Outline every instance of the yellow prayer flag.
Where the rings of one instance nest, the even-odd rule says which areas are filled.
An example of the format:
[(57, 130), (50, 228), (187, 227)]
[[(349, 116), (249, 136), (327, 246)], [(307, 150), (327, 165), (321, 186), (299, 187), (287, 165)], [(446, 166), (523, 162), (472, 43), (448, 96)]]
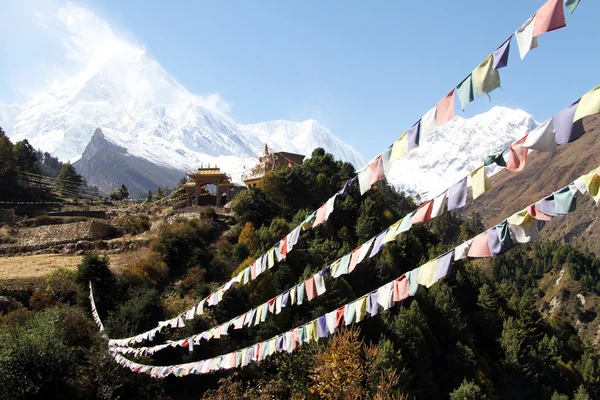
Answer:
[(402, 222), (402, 219), (401, 219), (391, 226), (385, 236), (383, 240), (383, 243), (387, 243), (391, 241), (395, 240), (396, 234), (398, 228)]
[(341, 258), (333, 262), (330, 267), (331, 275), (335, 277), (337, 276), (337, 270), (339, 267), (341, 263)]
[(490, 54), (472, 73), (473, 87), (477, 95), (483, 95), (484, 93), (488, 93), (497, 88), (500, 87), (500, 78), (498, 70), (493, 70), (493, 54)]
[(600, 113), (600, 84), (593, 89), (587, 93), (580, 99), (579, 103), (575, 112), (573, 122), (577, 121), (587, 116), (595, 114)]
[(583, 176), (583, 180), (588, 193), (593, 199), (597, 204), (600, 199), (600, 177), (596, 171), (593, 171)]
[(508, 218), (507, 219), (508, 224), (520, 226), (528, 222), (532, 218), (529, 213), (527, 208), (524, 209), (514, 214)]
[(472, 183), (473, 199), (474, 200), (484, 193), (492, 188), (492, 187), (487, 176), (486, 169), (484, 165), (470, 173), (472, 179)]
[(366, 313), (367, 300), (367, 296), (365, 295), (355, 301), (355, 312), (356, 317), (355, 322), (357, 323), (361, 321), (364, 317)]
[(428, 262), (420, 267), (419, 272), (417, 276), (417, 283), (418, 283), (429, 288), (436, 282), (436, 274), (438, 263), (437, 259)]
[(312, 341), (316, 341), (318, 340), (317, 329), (317, 322), (318, 321), (314, 320), (305, 325), (305, 328), (307, 340), (308, 343)]
[(392, 162), (396, 160), (405, 156), (407, 152), (408, 144), (408, 135), (406, 131), (400, 138), (395, 141), (393, 145), (392, 150), (390, 157), (389, 162)]

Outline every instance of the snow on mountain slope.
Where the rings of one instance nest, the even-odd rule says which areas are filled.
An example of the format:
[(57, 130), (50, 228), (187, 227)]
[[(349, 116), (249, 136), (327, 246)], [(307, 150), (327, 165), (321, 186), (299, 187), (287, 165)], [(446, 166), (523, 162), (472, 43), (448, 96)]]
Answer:
[(322, 147), (328, 152), (334, 155), (337, 159), (341, 159), (352, 163), (355, 167), (360, 168), (365, 163), (361, 155), (354, 149), (335, 136), (327, 129), (314, 120), (309, 120), (301, 122), (294, 122), (283, 120), (278, 120), (238, 126), (242, 132), (243, 132), (251, 139), (254, 146), (260, 146), (261, 144), (268, 143), (270, 147), (276, 151), (282, 150), (310, 156), (313, 150), (318, 147)]
[[(50, 152), (64, 161), (75, 161), (80, 158), (96, 129), (100, 126), (108, 140), (117, 142), (132, 154), (162, 166), (183, 171), (193, 169), (202, 163), (214, 163), (220, 159), (228, 162), (235, 158), (238, 164), (252, 164), (266, 142), (278, 150), (309, 155), (315, 147), (323, 147), (340, 159), (360, 165), (362, 160), (357, 152), (315, 121), (296, 122), (280, 121), (258, 124), (256, 133), (250, 126), (239, 126), (218, 107), (213, 107), (210, 98), (193, 95), (170, 76), (145, 50), (123, 42), (117, 42), (113, 50), (98, 62), (90, 64), (81, 72), (41, 93), (20, 107), (0, 105), (0, 123), (14, 142), (27, 138), (34, 147)], [(267, 128), (274, 129), (271, 134)]]
[[(405, 158), (395, 161), (390, 172), (390, 182), (400, 189), (413, 194), (418, 194), (423, 198), (430, 198), (437, 195), (470, 172), (483, 164), (483, 160), (489, 155), (504, 148), (527, 133), (538, 125), (530, 115), (521, 110), (516, 110), (497, 106), (487, 112), (468, 119), (457, 116), (451, 121), (441, 126), (437, 133), (422, 141), (418, 148), (410, 152)], [(493, 172), (500, 170), (496, 168)]]

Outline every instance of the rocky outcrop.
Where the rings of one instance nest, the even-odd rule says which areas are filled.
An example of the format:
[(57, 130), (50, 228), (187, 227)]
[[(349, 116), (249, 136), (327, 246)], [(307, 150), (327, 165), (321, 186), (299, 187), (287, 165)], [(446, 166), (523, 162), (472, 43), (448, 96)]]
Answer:
[(77, 171), (85, 177), (89, 185), (97, 186), (102, 192), (107, 193), (117, 188), (124, 183), (133, 197), (144, 194), (149, 190), (155, 191), (157, 187), (174, 187), (185, 172), (164, 167), (132, 155), (126, 149), (115, 144), (106, 139), (99, 127), (94, 133), (82, 156), (74, 165)]

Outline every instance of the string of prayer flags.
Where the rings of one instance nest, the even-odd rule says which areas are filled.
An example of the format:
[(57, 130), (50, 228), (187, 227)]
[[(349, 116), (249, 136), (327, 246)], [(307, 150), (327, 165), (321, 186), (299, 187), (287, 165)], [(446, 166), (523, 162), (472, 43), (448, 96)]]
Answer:
[(462, 111), (464, 111), (470, 102), (474, 101), (473, 85), (472, 74), (469, 74), (456, 88), (458, 93), (459, 101), (460, 99), (461, 107)]
[(467, 197), (467, 176), (450, 187), (448, 191), (448, 211), (450, 211), (464, 207), (466, 205)]
[(545, 214), (551, 216), (561, 216), (566, 214), (575, 210), (576, 206), (576, 202), (573, 193), (569, 187), (567, 186), (535, 203), (535, 208)]
[(509, 149), (510, 154), (506, 169), (511, 172), (518, 172), (522, 171), (525, 166), (526, 161), (528, 153), (528, 148), (523, 147), (522, 145), (527, 138), (527, 135), (510, 146)]
[(537, 127), (528, 134), (521, 147), (523, 147), (544, 152), (555, 152), (557, 147), (556, 144), (556, 139), (552, 117)]
[(582, 123), (575, 125), (574, 122), (575, 113), (580, 100), (578, 100), (564, 109), (553, 117), (553, 124), (556, 137), (556, 144), (564, 144), (569, 143), (579, 138), (584, 133)]
[(436, 109), (436, 123), (438, 126), (443, 124), (453, 119), (454, 117), (454, 99), (455, 89), (452, 89), (443, 99), (438, 102)]
[(571, 14), (573, 13), (579, 4), (580, 2), (580, 0), (565, 0), (565, 5)]
[(566, 26), (563, 4), (563, 0), (549, 0), (536, 12), (533, 36), (536, 37), (544, 33), (562, 28)]
[(491, 190), (491, 184), (488, 178), (485, 166), (483, 165), (470, 173), (472, 182), (473, 200), (477, 198), (487, 191)]
[(587, 116), (594, 114), (600, 113), (600, 84), (593, 89), (584, 95), (580, 100), (578, 104), (577, 108), (575, 112), (573, 121), (575, 122)]
[(473, 87), (475, 92), (478, 96), (489, 93), (500, 86), (500, 78), (499, 71), (493, 69), (493, 56), (491, 53), (472, 73)]
[(534, 36), (535, 15), (530, 18), (515, 32), (515, 36), (519, 50), (520, 56), (523, 60), (529, 51), (538, 47), (538, 42), (537, 37)]
[[(179, 377), (191, 374), (205, 374), (213, 371), (243, 367), (254, 361), (260, 361), (277, 352), (291, 352), (304, 343), (309, 343), (333, 334), (343, 324), (348, 325), (378, 314), (380, 307), (385, 310), (410, 296), (414, 296), (420, 286), (430, 287), (448, 274), (454, 261), (465, 258), (468, 251), (468, 257), (487, 257), (498, 256), (519, 243), (526, 243), (539, 237), (539, 233), (536, 220), (531, 214), (532, 206), (514, 214), (501, 223), (488, 229), (443, 255), (420, 266), (383, 285), (377, 289), (298, 327), (277, 335), (267, 340), (227, 354), (196, 362), (164, 366), (149, 366), (137, 363), (122, 357), (119, 353), (139, 355), (151, 354), (158, 348), (174, 347), (178, 345), (192, 349), (195, 341), (188, 338), (155, 347), (152, 351), (144, 352), (142, 348), (127, 348), (109, 347), (109, 352), (119, 364), (139, 373), (148, 373), (152, 376), (163, 378), (170, 375)], [(217, 338), (227, 334), (229, 326), (239, 327), (240, 316), (200, 335), (207, 340), (212, 337)], [(598, 193), (600, 178), (595, 170), (575, 180), (587, 185), (591, 193)], [(557, 194), (567, 193), (567, 188), (573, 196), (579, 191), (574, 183), (553, 193), (555, 202)], [(276, 299), (277, 309), (285, 307), (291, 298), (286, 299), (286, 291)], [(261, 306), (248, 313), (250, 322), (256, 316), (256, 320), (267, 312), (258, 310)], [(563, 208), (573, 212), (574, 207), (564, 205)], [(90, 300), (93, 305), (93, 295), (90, 290)]]
[(493, 57), (493, 70), (497, 70), (506, 67), (508, 64), (508, 60), (511, 40), (513, 35), (511, 35), (499, 48), (492, 53)]

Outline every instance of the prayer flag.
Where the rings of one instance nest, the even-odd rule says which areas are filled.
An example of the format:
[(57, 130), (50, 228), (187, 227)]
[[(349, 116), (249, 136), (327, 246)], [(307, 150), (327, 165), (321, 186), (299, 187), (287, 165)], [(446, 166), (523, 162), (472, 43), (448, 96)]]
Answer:
[(325, 222), (327, 218), (326, 216), (327, 214), (327, 202), (321, 206), (317, 211), (316, 218), (312, 226), (313, 229), (319, 225)]
[(451, 187), (448, 192), (448, 212), (465, 206), (467, 198), (467, 178), (465, 177)]
[(435, 218), (442, 214), (444, 212), (447, 200), (447, 191), (445, 191), (445, 192), (440, 195), (439, 195), (433, 199), (433, 202), (431, 210), (431, 218)]
[(316, 295), (319, 296), (326, 292), (326, 289), (322, 272), (319, 272), (314, 275), (314, 280), (316, 291)]
[(371, 238), (370, 240), (365, 243), (361, 246), (360, 247), (359, 254), (357, 260), (357, 264), (361, 263), (365, 258), (368, 254), (372, 244), (374, 242), (375, 238)]
[(530, 132), (529, 133), (522, 145), (523, 147), (545, 152), (555, 152), (557, 147), (556, 144), (556, 140), (552, 117)]
[(475, 94), (482, 95), (485, 93), (489, 93), (500, 86), (500, 76), (498, 71), (493, 69), (492, 53), (472, 72), (472, 77)]
[(443, 99), (439, 101), (437, 105), (436, 116), (436, 123), (438, 126), (443, 124), (453, 119), (454, 115), (454, 99), (455, 89), (452, 89)]
[(378, 292), (376, 291), (372, 291), (374, 292), (369, 293), (368, 297), (367, 308), (367, 312), (368, 312), (370, 316), (374, 316), (378, 314), (379, 312), (379, 306), (377, 302)]
[(493, 56), (493, 69), (496, 70), (507, 66), (511, 40), (513, 35), (511, 35), (498, 49), (494, 51)]
[(488, 233), (489, 232), (485, 231), (474, 238), (468, 252), (468, 257), (491, 257), (491, 252), (488, 243)]
[(358, 173), (359, 187), (361, 195), (362, 195), (367, 192), (370, 188), (371, 187), (369, 183), (370, 177), (369, 165), (358, 171)]
[(574, 121), (577, 121), (587, 116), (600, 113), (600, 84), (593, 89), (584, 95), (579, 102), (574, 116)]
[[(436, 116), (436, 112), (437, 106), (431, 109), (422, 117), (421, 122), (421, 126), (420, 139), (424, 139), (428, 137), (432, 134), (437, 131)], [(409, 142), (409, 152), (410, 150), (410, 144)]]
[(393, 295), (392, 300), (395, 302), (401, 301), (409, 297), (409, 283), (407, 279), (406, 274), (404, 274), (394, 281)]
[(361, 297), (354, 302), (355, 306), (355, 322), (357, 323), (363, 320), (366, 314), (367, 299), (367, 295)]
[(560, 145), (561, 144), (569, 143), (579, 138), (584, 133), (581, 121), (574, 125), (574, 118), (577, 107), (580, 100), (577, 101), (564, 109), (553, 117), (553, 123), (556, 136), (556, 143)]
[(585, 186), (587, 192), (593, 199), (596, 204), (600, 199), (600, 177), (596, 171), (593, 171), (583, 176), (583, 182)]
[(487, 236), (488, 240), (488, 244), (492, 257), (496, 257), (506, 252), (515, 245), (512, 241), (508, 227), (507, 221), (506, 220), (494, 227), (488, 229), (488, 234)]
[(360, 254), (360, 250), (362, 246), (360, 246), (358, 247), (352, 251), (351, 256), (350, 264), (348, 268), (348, 273), (352, 273), (355, 268), (357, 264), (358, 258)]
[(419, 286), (417, 279), (420, 270), (420, 266), (410, 271), (405, 274), (408, 281), (409, 287), (409, 296), (413, 296), (417, 293)]
[(310, 301), (317, 296), (316, 293), (316, 289), (314, 280), (314, 276), (309, 277), (305, 282), (305, 287), (307, 295), (308, 301)]
[(484, 165), (487, 166), (491, 165), (494, 163), (500, 166), (506, 167), (507, 166), (506, 161), (504, 157), (504, 153), (508, 150), (504, 150), (504, 151), (487, 156), (484, 162)]
[(549, 0), (536, 12), (533, 36), (536, 37), (544, 33), (562, 28), (566, 26), (563, 4), (563, 0)]
[(390, 146), (381, 154), (383, 165), (384, 172), (386, 176), (388, 175), (390, 170), (392, 166), (392, 162), (390, 160), (392, 150), (392, 146)]
[(305, 292), (305, 282), (303, 282), (297, 285), (297, 304), (299, 305), (303, 303), (304, 294)]
[(301, 229), (301, 226), (297, 226), (295, 229), (290, 232), (287, 236), (287, 252), (289, 253), (293, 248), (298, 241)]
[(457, 246), (454, 250), (455, 256), (454, 254), (455, 260), (457, 260), (466, 259), (469, 250), (473, 241), (473, 239), (471, 239)]
[(420, 270), (417, 276), (417, 282), (420, 284), (429, 288), (436, 282), (435, 278), (438, 262), (437, 264), (437, 259), (428, 262), (420, 267)]
[(536, 16), (535, 15), (530, 18), (515, 32), (515, 36), (519, 50), (521, 59), (523, 59), (529, 51), (533, 49), (538, 47), (538, 42), (537, 38), (533, 35), (534, 29)]
[(369, 256), (370, 259), (380, 252), (383, 247), (385, 247), (384, 239), (387, 233), (387, 228), (386, 230), (380, 233), (375, 239), (374, 243), (373, 248)]
[(418, 210), (415, 210), (403, 218), (401, 223), (397, 230), (397, 234), (399, 234), (408, 231), (412, 226), (412, 220), (417, 211)]
[(392, 281), (380, 287), (377, 291), (377, 303), (385, 310), (389, 309), (393, 304), (392, 297), (393, 299), (394, 282)]
[(429, 200), (421, 205), (417, 210), (417, 211), (411, 220), (411, 224), (412, 224), (431, 221), (431, 214), (432, 210), (433, 200)]
[(510, 155), (506, 169), (512, 172), (518, 172), (522, 171), (525, 166), (526, 161), (528, 153), (528, 149), (522, 146), (523, 142), (527, 139), (527, 135), (513, 144), (509, 147)]
[(355, 310), (356, 312), (355, 304), (354, 302), (350, 302), (352, 303), (348, 303), (345, 307), (344, 314), (344, 322), (346, 326), (354, 322), (355, 318)]
[(419, 146), (420, 142), (420, 132), (421, 120), (420, 120), (415, 124), (406, 132), (407, 138), (407, 151), (410, 151), (415, 148)]
[(469, 74), (457, 87), (458, 95), (461, 105), (461, 109), (464, 111), (470, 102), (474, 101), (474, 97), (472, 79), (472, 74)]
[(382, 156), (378, 155), (369, 165), (369, 185), (371, 186), (378, 181), (385, 177), (385, 172), (383, 167)]
[(435, 278), (436, 282), (445, 277), (449, 274), (454, 254), (454, 250), (450, 250), (438, 258), (438, 264), (436, 272)]
[(491, 185), (488, 178), (485, 166), (482, 166), (470, 173), (472, 181), (473, 201), (487, 191), (491, 190)]
[(565, 5), (571, 14), (573, 13), (579, 4), (580, 0), (565, 0)]
[(408, 148), (408, 133), (404, 133), (402, 136), (395, 141), (392, 147), (392, 151), (390, 157), (390, 163), (405, 156), (407, 152)]
[(546, 221), (550, 221), (552, 217), (548, 215), (547, 215), (540, 211), (536, 209), (534, 203), (527, 208), (527, 210), (528, 214), (534, 218), (538, 220)]
[(389, 242), (394, 241), (397, 234), (397, 231), (402, 221), (403, 220), (400, 220), (395, 223), (388, 229), (386, 234), (383, 240), (383, 243), (386, 244)]
[(345, 255), (339, 260), (339, 264), (335, 275), (332, 274), (333, 277), (336, 278), (342, 275), (348, 274), (349, 272), (349, 267), (352, 254), (353, 253), (349, 253)]

